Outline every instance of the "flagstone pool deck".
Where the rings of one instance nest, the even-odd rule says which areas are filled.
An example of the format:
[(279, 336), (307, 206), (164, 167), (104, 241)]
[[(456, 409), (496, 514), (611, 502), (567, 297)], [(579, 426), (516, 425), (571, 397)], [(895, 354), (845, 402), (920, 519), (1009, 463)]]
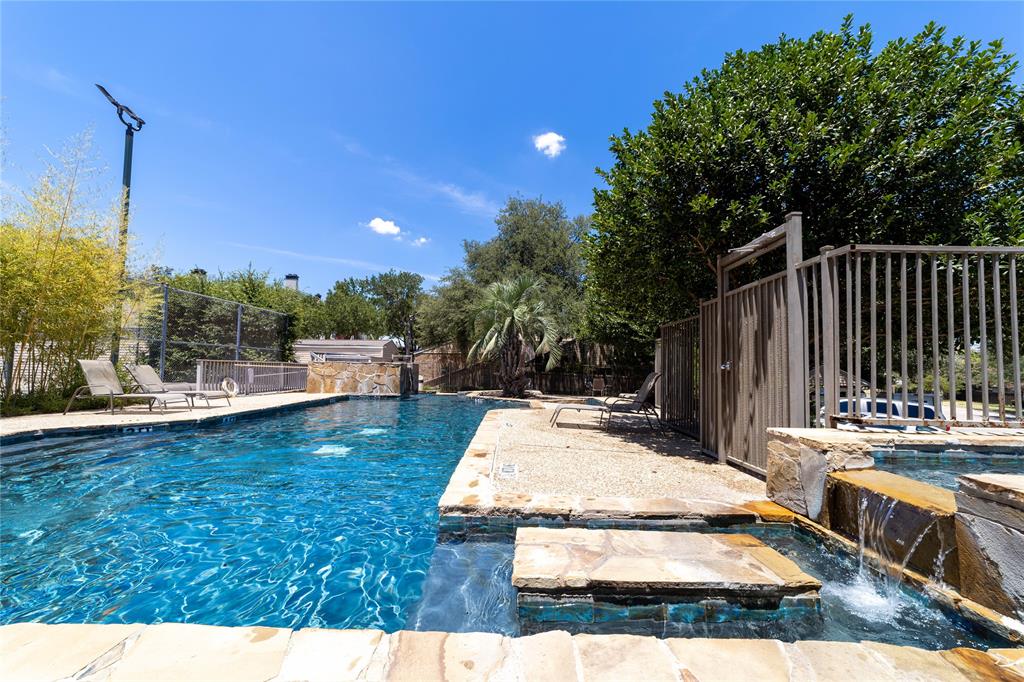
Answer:
[(984, 652), (969, 648), (935, 651), (873, 643), (757, 640), (669, 639), (630, 635), (573, 635), (558, 630), (515, 639), (495, 634), (365, 630), (283, 629), (264, 627), (223, 627), (167, 623), (154, 625), (41, 624), (25, 623), (0, 627), (0, 679), (25, 682), (69, 679), (119, 681), (202, 680), (212, 682), (235, 680), (287, 682), (323, 682), (352, 680), (410, 682), (489, 680), (623, 682), (631, 680), (683, 682), (717, 682), (725, 680), (792, 681), (847, 680), (881, 682), (909, 680), (1024, 680), (1024, 649), (994, 649)]
[(721, 465), (701, 454), (692, 440), (677, 434), (662, 434), (637, 423), (624, 422), (612, 429), (601, 429), (593, 412), (564, 412), (559, 424), (549, 427), (550, 409), (497, 409), (487, 413), (457, 467), (438, 505), (442, 518), (546, 517), (571, 523), (605, 519), (688, 522), (699, 521), (734, 523), (761, 521), (791, 522), (794, 514), (767, 500), (764, 482), (733, 467)]

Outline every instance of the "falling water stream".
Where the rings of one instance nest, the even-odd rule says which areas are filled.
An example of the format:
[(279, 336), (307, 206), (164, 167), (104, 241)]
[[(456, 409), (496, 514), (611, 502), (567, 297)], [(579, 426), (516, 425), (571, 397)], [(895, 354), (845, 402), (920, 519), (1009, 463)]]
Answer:
[[(931, 518), (918, 530), (903, 537), (887, 536), (887, 531), (898, 510), (898, 500), (860, 489), (858, 500), (858, 570), (852, 581), (836, 588), (859, 614), (872, 620), (894, 621), (905, 608), (912, 607), (902, 586), (902, 575), (908, 563), (924, 539), (935, 525), (937, 519)], [(932, 569), (934, 579), (941, 581), (944, 561), (949, 551), (940, 535), (940, 548)]]

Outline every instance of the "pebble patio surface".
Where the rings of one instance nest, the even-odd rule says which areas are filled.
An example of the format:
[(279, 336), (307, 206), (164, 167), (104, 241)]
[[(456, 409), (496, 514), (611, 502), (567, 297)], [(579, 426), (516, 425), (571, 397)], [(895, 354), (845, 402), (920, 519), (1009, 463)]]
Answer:
[(930, 651), (873, 643), (755, 640), (667, 639), (630, 635), (574, 635), (559, 631), (512, 639), (495, 634), (360, 630), (283, 629), (259, 627), (222, 627), (168, 623), (155, 625), (51, 625), (24, 623), (0, 627), (0, 679), (25, 681), (67, 679), (120, 680), (228, 680), (277, 681), (407, 680), (416, 682), (485, 680), (568, 681), (718, 682), (732, 680), (789, 680), (793, 682), (832, 680), (882, 682), (912, 680), (1021, 680), (1024, 673), (1024, 649)]
[[(652, 432), (643, 421), (616, 415), (612, 429), (600, 428), (596, 414), (563, 410), (555, 427), (548, 426), (551, 410), (503, 412), (503, 423), (497, 448), (493, 481), (496, 492), (648, 498), (706, 499), (721, 503), (737, 504), (766, 498), (765, 483), (733, 467), (719, 464), (701, 453), (697, 442), (680, 434)], [(503, 465), (517, 465), (515, 478), (503, 474)]]

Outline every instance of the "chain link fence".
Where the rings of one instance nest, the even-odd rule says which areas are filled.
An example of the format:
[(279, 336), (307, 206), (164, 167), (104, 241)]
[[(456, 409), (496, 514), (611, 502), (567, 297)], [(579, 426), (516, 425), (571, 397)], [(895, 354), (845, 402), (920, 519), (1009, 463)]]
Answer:
[(195, 381), (198, 360), (281, 361), (288, 334), (289, 316), (284, 313), (176, 288), (163, 284), (147, 284), (143, 289), (141, 304), (133, 313), (120, 339), (120, 362), (153, 365), (165, 382)]

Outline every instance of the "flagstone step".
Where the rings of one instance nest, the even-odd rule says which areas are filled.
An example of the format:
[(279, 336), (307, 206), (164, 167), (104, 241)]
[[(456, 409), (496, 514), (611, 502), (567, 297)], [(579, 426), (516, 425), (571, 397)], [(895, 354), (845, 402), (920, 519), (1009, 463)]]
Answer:
[(805, 573), (793, 562), (748, 533), (699, 533), (597, 529), (519, 528), (516, 535), (512, 580), (517, 590), (520, 621), (609, 622), (619, 620), (642, 620), (686, 622), (776, 618), (781, 615), (804, 616), (818, 613), (820, 581)]
[(390, 634), (375, 630), (291, 630), (263, 627), (221, 627), (192, 624), (121, 625), (20, 623), (0, 626), (0, 680), (45, 681), (62, 679), (125, 680), (271, 680), (275, 682), (365, 680), (371, 682), (467, 682), (474, 680), (621, 682), (629, 680), (711, 682), (738, 680), (808, 682), (837, 679), (852, 682), (903, 682), (907, 680), (991, 681), (1024, 679), (1024, 649), (990, 649), (987, 653), (969, 648), (936, 651), (866, 642), (800, 641), (792, 644), (769, 639), (661, 639), (628, 635), (575, 635), (557, 631), (515, 639), (487, 633), (396, 632)]

